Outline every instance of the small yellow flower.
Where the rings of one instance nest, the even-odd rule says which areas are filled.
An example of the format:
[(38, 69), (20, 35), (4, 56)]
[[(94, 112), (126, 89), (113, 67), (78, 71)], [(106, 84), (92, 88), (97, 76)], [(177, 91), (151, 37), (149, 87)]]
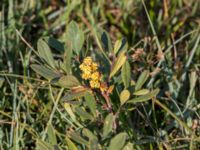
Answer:
[(100, 73), (96, 71), (97, 72), (92, 73), (91, 75), (91, 79), (94, 80), (100, 80)]
[(79, 66), (80, 70), (83, 70), (85, 66), (83, 63), (80, 65)]
[(100, 82), (97, 80), (90, 80), (90, 83), (89, 81), (91, 88), (99, 88), (100, 86)]
[(82, 73), (81, 77), (86, 80), (90, 79), (91, 75), (90, 73)]
[(86, 57), (83, 61), (83, 62), (85, 65), (89, 65), (89, 67), (92, 63), (92, 58), (90, 57)]
[(93, 62), (91, 57), (86, 57), (83, 61), (83, 62), (79, 67), (82, 72), (81, 77), (86, 80), (89, 80), (90, 87), (93, 88), (101, 88), (99, 89), (103, 92), (107, 90), (107, 86), (105, 87), (106, 86), (102, 87), (104, 86), (101, 87), (101, 74), (97, 71), (98, 69), (98, 64), (95, 62)]
[(96, 71), (98, 68), (98, 64), (94, 62), (93, 62), (91, 66), (93, 71)]
[(84, 66), (82, 70), (83, 72), (84, 73), (91, 74), (92, 70), (93, 69), (89, 66)]

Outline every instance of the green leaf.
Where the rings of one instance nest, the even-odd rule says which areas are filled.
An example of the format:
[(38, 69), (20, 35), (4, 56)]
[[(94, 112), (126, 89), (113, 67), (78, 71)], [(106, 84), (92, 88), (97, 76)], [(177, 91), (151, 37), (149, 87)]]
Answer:
[(127, 103), (131, 103), (144, 102), (149, 100), (153, 98), (154, 97), (156, 97), (160, 90), (158, 89), (156, 89), (152, 91), (147, 94), (134, 98), (128, 101), (127, 102)]
[(133, 95), (138, 95), (136, 96), (144, 95), (150, 92), (148, 89), (141, 89), (141, 90), (134, 92)]
[(74, 143), (68, 138), (66, 136), (67, 146), (69, 147), (66, 147), (70, 150), (78, 150), (78, 149)]
[(76, 122), (76, 117), (73, 111), (72, 110), (72, 109), (69, 103), (64, 103), (64, 107), (71, 119), (75, 122)]
[(52, 68), (55, 68), (55, 64), (52, 53), (49, 47), (46, 42), (42, 39), (39, 39), (37, 43), (37, 47), (38, 51), (40, 57), (44, 59)]
[(97, 110), (96, 102), (94, 97), (95, 96), (90, 93), (91, 92), (86, 92), (85, 96), (86, 104), (89, 108), (95, 117), (96, 115), (96, 108)]
[(112, 115), (111, 113), (107, 115), (104, 122), (103, 133), (103, 138), (105, 138), (112, 130), (113, 124), (115, 117), (114, 119), (113, 113)]
[(52, 37), (45, 37), (42, 39), (44, 39), (46, 43), (48, 43), (49, 46), (53, 48), (59, 52), (62, 52), (63, 54), (64, 50), (64, 43), (63, 43)]
[(65, 96), (63, 96), (61, 100), (64, 101), (68, 101), (83, 97), (84, 95), (85, 97), (85, 94), (88, 90), (86, 88), (82, 87), (77, 87), (80, 89), (76, 91), (72, 91), (68, 92)]
[(53, 126), (50, 124), (48, 124), (47, 132), (48, 136), (49, 143), (53, 145), (56, 145), (57, 144), (57, 140)]
[(122, 77), (122, 80), (125, 86), (125, 88), (128, 88), (131, 82), (131, 69), (130, 65), (128, 61), (126, 61), (122, 67), (122, 75), (121, 73)]
[(123, 147), (125, 143), (126, 139), (126, 133), (121, 133), (117, 134), (113, 139), (112, 137), (110, 144), (108, 148), (108, 150), (121, 150)]
[(120, 68), (121, 68), (124, 63), (125, 63), (126, 59), (125, 51), (122, 51), (119, 55), (114, 64), (111, 70), (109, 78), (110, 78), (115, 75)]
[(130, 97), (130, 92), (127, 90), (123, 90), (120, 94), (120, 100), (122, 106)]
[(120, 39), (115, 42), (114, 48), (114, 52), (115, 56), (119, 51), (125, 50), (126, 51), (128, 47), (128, 45), (125, 38), (121, 39)]
[(112, 51), (112, 44), (109, 36), (107, 32), (105, 31), (104, 31), (101, 36), (101, 41), (103, 46), (103, 50), (104, 49), (107, 51)]
[(149, 76), (149, 71), (145, 70), (147, 71), (142, 72), (142, 73), (139, 77), (136, 83), (135, 87), (135, 91), (142, 89), (141, 88), (144, 84), (148, 78)]
[(77, 107), (76, 106), (75, 111), (83, 120), (93, 120), (93, 116), (86, 111), (82, 108), (81, 107)]
[(39, 139), (37, 139), (36, 142), (36, 150), (54, 150), (54, 146), (50, 144)]
[(70, 65), (72, 65), (71, 62), (73, 52), (72, 51), (72, 44), (68, 43), (67, 42), (67, 47), (65, 49), (64, 58), (64, 62), (65, 66), (64, 69), (66, 73), (70, 74), (71, 72), (71, 70), (72, 66)]
[(89, 140), (94, 140), (98, 141), (98, 140), (97, 136), (92, 133), (91, 131), (86, 128), (85, 127), (82, 131), (83, 135), (86, 135), (84, 136), (88, 137)]
[(72, 21), (71, 21), (67, 27), (67, 39), (70, 43), (71, 41), (72, 47), (72, 49), (77, 53), (75, 54), (79, 54), (80, 51), (83, 45), (84, 41), (84, 34), (82, 30), (80, 30), (76, 22)]
[(43, 77), (49, 80), (51, 80), (59, 77), (59, 74), (46, 67), (42, 65), (32, 64), (31, 67), (34, 71)]
[(99, 150), (100, 149), (98, 144), (98, 140), (97, 136), (92, 133), (91, 131), (86, 128), (85, 127), (82, 131), (83, 135), (87, 137), (89, 140), (89, 149), (92, 150)]
[(98, 141), (93, 139), (94, 140), (90, 140), (89, 143), (89, 149), (92, 150), (102, 150), (102, 149), (98, 143)]
[(131, 143), (129, 142), (124, 146), (123, 150), (133, 150), (135, 148), (132, 146), (135, 146)]
[(89, 146), (89, 142), (83, 138), (81, 137), (80, 133), (76, 132), (69, 132), (67, 133), (69, 138), (80, 144), (82, 144), (88, 147)]
[(62, 87), (66, 88), (70, 88), (75, 87), (80, 85), (79, 80), (78, 82), (77, 78), (72, 75), (68, 75), (60, 77), (59, 81), (58, 79), (58, 84)]

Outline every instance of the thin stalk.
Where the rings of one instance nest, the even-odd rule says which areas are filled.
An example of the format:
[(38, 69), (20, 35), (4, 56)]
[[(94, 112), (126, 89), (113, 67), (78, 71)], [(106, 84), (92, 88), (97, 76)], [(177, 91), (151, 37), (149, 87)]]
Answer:
[(59, 92), (56, 100), (52, 111), (50, 115), (50, 117), (47, 123), (47, 125), (43, 134), (42, 139), (43, 141), (45, 139), (48, 127), (48, 125), (52, 123), (53, 118), (57, 108), (58, 103), (61, 97), (64, 90), (64, 88), (61, 88), (60, 92)]

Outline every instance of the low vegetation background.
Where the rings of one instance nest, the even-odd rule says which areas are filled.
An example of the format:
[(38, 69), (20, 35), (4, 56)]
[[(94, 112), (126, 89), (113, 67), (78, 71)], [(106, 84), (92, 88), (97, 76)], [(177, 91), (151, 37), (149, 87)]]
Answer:
[(1, 0), (0, 5), (0, 150), (7, 150), (99, 150), (103, 149), (114, 150), (152, 150), (156, 149), (163, 150), (198, 150), (200, 146), (200, 36), (200, 0), (194, 0), (83, 0)]

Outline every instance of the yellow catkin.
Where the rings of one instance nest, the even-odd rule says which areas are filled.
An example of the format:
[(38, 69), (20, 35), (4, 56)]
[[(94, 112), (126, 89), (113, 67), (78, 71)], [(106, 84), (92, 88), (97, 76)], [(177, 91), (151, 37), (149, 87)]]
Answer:
[(91, 75), (92, 74), (82, 73), (81, 77), (86, 80), (90, 79)]
[(87, 65), (91, 65), (92, 63), (93, 62), (91, 57), (86, 57), (83, 61), (84, 64)]
[(94, 80), (100, 80), (100, 73), (97, 71), (91, 74), (91, 79)]
[(99, 88), (100, 86), (100, 82), (97, 80), (90, 80), (90, 82), (89, 82), (91, 87), (94, 88)]
[(83, 61), (83, 62), (79, 67), (82, 72), (81, 77), (85, 80), (89, 80), (90, 87), (93, 88), (99, 88), (103, 93), (106, 89), (106, 87), (101, 87), (101, 76), (99, 72), (97, 71), (98, 69), (98, 65), (95, 61), (94, 63), (91, 57), (86, 57)]
[(99, 68), (98, 67), (97, 63), (93, 62), (91, 66), (92, 70), (95, 71)]

